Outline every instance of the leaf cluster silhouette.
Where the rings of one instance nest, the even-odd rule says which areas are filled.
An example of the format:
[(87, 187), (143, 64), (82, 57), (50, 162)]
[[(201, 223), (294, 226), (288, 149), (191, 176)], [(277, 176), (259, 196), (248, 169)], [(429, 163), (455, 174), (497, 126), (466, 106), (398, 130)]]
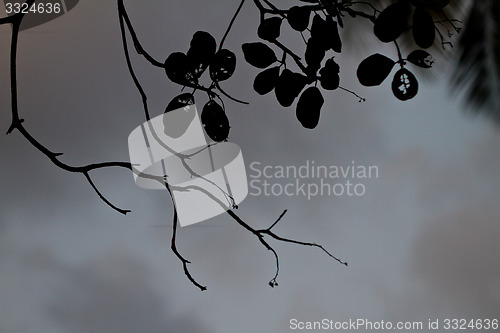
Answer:
[[(274, 91), (277, 102), (284, 107), (290, 107), (299, 96), (296, 106), (296, 114), (299, 121), (305, 128), (314, 129), (318, 124), (325, 92), (339, 89), (354, 94), (361, 101), (365, 100), (354, 92), (341, 86), (341, 69), (336, 57), (341, 57), (343, 46), (342, 30), (346, 19), (367, 19), (373, 23), (373, 34), (381, 43), (395, 43), (395, 56), (374, 54), (364, 59), (357, 68), (357, 76), (361, 85), (369, 87), (381, 85), (392, 71), (396, 64), (400, 67), (394, 74), (391, 87), (394, 95), (397, 99), (404, 101), (414, 98), (418, 92), (419, 84), (415, 76), (407, 67), (408, 63), (423, 68), (431, 68), (434, 61), (426, 50), (435, 44), (437, 33), (441, 38), (442, 47), (450, 43), (444, 39), (438, 27), (444, 27), (450, 36), (448, 25), (459, 31), (446, 16), (443, 10), (450, 2), (446, 0), (406, 0), (394, 1), (382, 10), (376, 8), (368, 2), (307, 0), (305, 5), (296, 5), (286, 9), (280, 9), (270, 1), (253, 0), (260, 13), (260, 23), (257, 30), (257, 35), (262, 41), (247, 42), (242, 45), (244, 59), (251, 65), (262, 70), (255, 76), (253, 88), (260, 96)], [(293, 51), (279, 40), (284, 29), (298, 32), (305, 43), (305, 48), (302, 54)], [(412, 50), (407, 58), (403, 57), (398, 40), (402, 38), (409, 39), (421, 49)]]
[[(260, 95), (270, 94), (273, 90), (277, 101), (282, 107), (290, 107), (295, 103), (295, 114), (298, 121), (305, 129), (313, 129), (318, 126), (325, 101), (324, 92), (340, 90), (350, 93), (364, 101), (357, 93), (341, 86), (341, 68), (337, 57), (341, 57), (343, 48), (342, 30), (346, 19), (364, 19), (373, 23), (373, 35), (383, 43), (394, 43), (396, 57), (376, 53), (365, 58), (357, 67), (357, 76), (361, 85), (370, 87), (381, 85), (398, 65), (391, 86), (394, 96), (403, 102), (413, 98), (418, 94), (419, 84), (416, 77), (407, 67), (408, 63), (421, 68), (431, 68), (434, 62), (432, 55), (425, 50), (431, 47), (439, 36), (443, 47), (451, 43), (443, 38), (437, 23), (450, 34), (449, 24), (459, 33), (458, 29), (445, 15), (443, 9), (450, 4), (450, 0), (398, 0), (380, 11), (368, 2), (329, 0), (299, 0), (305, 4), (292, 6), (287, 9), (280, 9), (270, 0), (251, 0), (259, 11), (260, 23), (256, 32), (261, 41), (246, 42), (242, 44), (244, 60), (259, 70), (253, 82), (253, 88)], [(122, 0), (117, 0), (121, 35), (126, 62), (130, 75), (141, 97), (146, 121), (150, 120), (148, 98), (134, 70), (127, 41), (131, 38), (136, 51), (152, 65), (161, 69), (170, 81), (181, 86), (181, 93), (171, 99), (165, 109), (165, 113), (194, 104), (196, 93), (203, 92), (209, 97), (202, 108), (201, 121), (208, 137), (217, 143), (228, 139), (230, 128), (223, 97), (239, 103), (247, 103), (233, 97), (221, 88), (221, 83), (231, 78), (235, 72), (237, 60), (236, 54), (222, 46), (246, 0), (242, 0), (218, 46), (214, 37), (209, 32), (199, 31), (193, 35), (186, 52), (172, 52), (163, 63), (157, 60), (143, 48), (129, 18)], [(91, 173), (104, 168), (120, 168), (135, 172), (135, 167), (128, 162), (106, 162), (75, 166), (60, 161), (61, 153), (52, 151), (36, 139), (24, 126), (19, 111), (17, 77), (17, 44), (24, 14), (20, 13), (0, 19), (0, 25), (9, 24), (13, 27), (10, 51), (12, 121), (7, 133), (17, 130), (27, 141), (58, 167), (66, 171), (83, 175), (97, 195), (106, 205), (123, 214), (131, 212), (113, 205), (98, 189), (92, 180)], [(277, 241), (318, 248), (339, 263), (348, 264), (329, 253), (322, 245), (281, 237), (272, 230), (285, 215), (286, 210), (267, 229), (254, 229), (231, 209), (226, 212), (240, 226), (255, 236), (262, 245), (274, 255), (276, 267), (275, 276), (268, 282), (271, 287), (276, 287), (280, 264), (277, 252), (264, 237), (268, 236)], [(180, 254), (176, 245), (177, 223), (177, 211), (174, 204), (172, 243), (171, 249), (181, 262), (186, 276), (192, 284), (202, 290), (207, 289), (194, 279), (188, 268), (189, 261)], [(300, 35), (304, 43), (303, 54), (297, 53), (280, 41), (284, 28)], [(419, 49), (412, 50), (404, 59), (398, 40), (410, 36)], [(163, 179), (154, 179), (165, 185), (172, 199), (172, 191), (188, 191), (192, 189), (170, 185)], [(182, 135), (182, 131), (165, 124), (166, 134), (176, 137)], [(208, 71), (208, 83), (204, 85), (202, 77)], [(179, 158), (184, 162), (190, 157), (179, 154)], [(36, 0), (26, 0), (30, 7)]]

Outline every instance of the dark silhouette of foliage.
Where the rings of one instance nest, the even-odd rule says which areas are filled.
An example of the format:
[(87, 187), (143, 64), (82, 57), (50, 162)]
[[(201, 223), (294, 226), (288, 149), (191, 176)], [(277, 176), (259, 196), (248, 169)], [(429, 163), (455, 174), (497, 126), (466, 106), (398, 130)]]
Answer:
[(374, 33), (381, 42), (387, 43), (395, 41), (404, 32), (407, 27), (407, 15), (408, 9), (406, 4), (402, 2), (396, 2), (383, 10), (378, 16), (375, 20), (374, 25)]
[(165, 113), (171, 111), (181, 108), (186, 106), (195, 104), (194, 95), (191, 93), (184, 93), (177, 96), (173, 99), (170, 102), (167, 106), (165, 110)]
[(317, 127), (320, 117), (320, 112), (322, 107), (324, 103), (324, 99), (320, 91), (317, 87), (312, 86), (306, 89), (301, 95), (297, 104), (296, 113), (297, 118), (304, 128), (311, 129)]
[(430, 47), (434, 44), (435, 36), (435, 28), (434, 23), (432, 17), (429, 12), (421, 7), (417, 7), (414, 13), (413, 18), (413, 26), (412, 30), (414, 39), (417, 45), (425, 49)]
[(367, 86), (377, 86), (381, 84), (388, 76), (392, 70), (396, 62), (383, 55), (377, 53), (368, 57), (361, 62), (357, 70), (357, 75), (358, 79), (362, 85)]
[(431, 68), (434, 62), (434, 61), (431, 55), (427, 52), (423, 50), (415, 50), (408, 55), (407, 60), (413, 64), (423, 68)]
[(287, 20), (292, 29), (297, 31), (302, 32), (308, 28), (310, 19), (311, 11), (308, 7), (304, 6), (292, 6), (288, 11)]
[(259, 42), (253, 43), (246, 43), (242, 45), (242, 48), (244, 55), (246, 61), (253, 66), (263, 69), (268, 67), (274, 63), (278, 60), (274, 51), (270, 47), (263, 43)]
[(327, 90), (334, 90), (338, 88), (340, 83), (340, 66), (335, 62), (333, 58), (331, 58), (326, 61), (325, 65), (319, 72), (320, 75), (319, 80), (321, 84), (321, 87)]
[[(451, 35), (449, 24), (456, 32), (460, 31), (446, 15), (444, 10), (449, 4), (450, 0), (394, 0), (386, 8), (378, 8), (370, 2), (330, 0), (300, 0), (304, 5), (294, 5), (287, 9), (280, 9), (270, 0), (251, 0), (259, 12), (259, 23), (256, 35), (262, 40), (242, 43), (243, 56), (247, 63), (261, 70), (255, 77), (253, 87), (260, 96), (274, 91), (277, 102), (284, 107), (291, 107), (296, 99), (296, 116), (300, 124), (307, 129), (317, 128), (325, 100), (321, 89), (329, 91), (340, 90), (355, 95), (360, 102), (365, 100), (353, 91), (341, 86), (340, 68), (338, 60), (342, 55), (343, 43), (341, 29), (345, 28), (344, 21), (349, 19), (370, 21), (373, 25), (373, 36), (384, 43), (393, 43), (395, 47), (394, 55), (373, 54), (362, 61), (357, 70), (357, 76), (362, 86), (376, 86), (383, 83), (397, 64), (400, 68), (395, 73), (391, 87), (396, 98), (403, 101), (414, 98), (418, 92), (419, 84), (414, 74), (407, 68), (408, 64), (423, 68), (430, 68), (433, 63), (431, 53), (420, 49), (413, 50), (404, 59), (398, 40), (406, 37), (424, 50), (434, 45), (437, 33), (443, 47), (451, 43), (445, 39), (441, 29)], [(203, 106), (201, 120), (207, 136), (217, 144), (228, 139), (230, 128), (223, 97), (241, 103), (247, 103), (233, 97), (222, 89), (220, 83), (229, 80), (236, 70), (237, 55), (223, 46), (246, 0), (241, 1), (219, 45), (210, 33), (200, 30), (193, 35), (186, 53), (180, 51), (171, 53), (164, 62), (158, 61), (143, 48), (130, 20), (122, 0), (117, 0), (121, 35), (127, 68), (143, 103), (145, 121), (151, 120), (147, 96), (135, 72), (131, 59), (128, 39), (132, 40), (135, 51), (152, 65), (164, 71), (168, 79), (180, 86), (180, 90), (191, 89), (176, 96), (167, 105), (165, 113), (190, 105), (195, 104), (195, 93), (207, 93), (208, 100)], [(91, 172), (98, 169), (117, 167), (138, 172), (129, 162), (107, 162), (78, 166), (69, 165), (59, 159), (61, 154), (51, 151), (34, 138), (25, 128), (18, 109), (17, 78), (16, 66), (18, 37), (25, 14), (20, 13), (0, 19), (0, 24), (12, 24), (12, 30), (10, 66), (11, 72), (12, 122), (7, 133), (17, 130), (29, 142), (61, 169), (83, 175), (97, 194), (107, 205), (125, 215), (129, 210), (120, 209), (104, 197), (92, 181)], [(257, 238), (262, 245), (275, 256), (276, 272), (268, 284), (272, 287), (277, 286), (279, 267), (278, 254), (264, 237), (268, 236), (278, 241), (319, 248), (333, 259), (343, 264), (347, 264), (331, 254), (319, 244), (299, 241), (279, 236), (272, 230), (285, 215), (286, 210), (267, 229), (255, 229), (233, 212), (237, 207), (231, 197), (226, 195), (231, 207), (227, 212), (234, 221)], [(186, 276), (190, 282), (201, 290), (207, 289), (194, 279), (188, 268), (189, 261), (180, 254), (176, 247), (177, 224), (177, 211), (174, 204), (172, 243), (171, 249), (181, 262)], [(298, 34), (305, 44), (301, 55), (279, 41), (286, 27)], [(170, 191), (187, 191), (192, 189), (168, 184), (165, 178), (152, 178)], [(171, 128), (165, 123), (165, 133), (172, 137), (179, 137), (184, 129)], [(191, 174), (197, 176), (187, 165), (190, 155), (175, 153)], [(204, 86), (202, 77), (208, 68), (210, 83)], [(35, 0), (25, 0), (30, 7)], [(186, 122), (194, 113), (186, 115)]]
[(222, 107), (213, 100), (209, 100), (204, 106), (201, 114), (201, 121), (207, 134), (210, 138), (216, 142), (219, 142), (227, 140), (230, 128), (228, 119)]
[[(406, 68), (407, 62), (422, 68), (430, 68), (433, 62), (432, 57), (422, 50), (414, 50), (405, 60), (398, 42), (400, 38), (412, 39), (415, 44), (424, 49), (431, 47), (434, 43), (438, 31), (443, 47), (448, 44), (436, 25), (436, 21), (448, 32), (447, 24), (453, 26), (453, 21), (448, 19), (442, 9), (448, 5), (450, 1), (438, 0), (434, 1), (428, 0), (394, 1), (380, 10), (369, 2), (302, 0), (308, 5), (292, 6), (287, 9), (280, 9), (269, 0), (252, 0), (260, 13), (260, 22), (257, 33), (262, 42), (243, 43), (242, 48), (245, 60), (254, 67), (265, 69), (278, 61), (279, 65), (257, 74), (254, 83), (254, 90), (261, 95), (267, 94), (274, 89), (277, 101), (282, 107), (291, 107), (304, 88), (320, 85), (322, 89), (329, 90), (339, 89), (354, 94), (361, 102), (365, 99), (352, 91), (341, 86), (340, 67), (331, 54), (341, 54), (343, 41), (339, 28), (343, 28), (345, 19), (367, 19), (373, 23), (373, 33), (382, 43), (395, 43), (397, 58), (379, 54), (375, 54), (366, 58), (359, 66), (357, 72), (358, 79), (363, 86), (376, 86), (381, 84), (390, 74), (396, 63), (401, 67), (393, 81), (393, 94), (400, 100), (408, 100), (416, 96), (418, 89), (418, 83), (414, 75)], [(286, 21), (291, 29), (300, 33), (305, 43), (304, 54), (301, 55), (279, 41), (285, 25), (282, 21)], [(315, 106), (324, 104), (317, 93), (313, 93), (319, 100), (313, 101)], [(304, 114), (301, 109), (297, 114)], [(312, 101), (312, 96), (306, 100)], [(282, 57), (277, 53), (281, 51)]]
[(403, 101), (409, 100), (417, 95), (418, 91), (418, 82), (414, 75), (406, 68), (402, 68), (397, 71), (392, 82), (392, 90), (395, 96), (399, 99)]
[(261, 21), (260, 25), (259, 25), (257, 33), (259, 37), (260, 38), (264, 40), (271, 41), (276, 39), (279, 38), (282, 21), (282, 17), (271, 17)]
[(299, 73), (292, 72), (288, 69), (284, 69), (281, 73), (277, 81), (275, 89), (275, 94), (278, 101), (283, 107), (287, 107), (292, 105), (295, 100), (306, 85), (307, 81), (307, 77)]
[(279, 66), (275, 66), (264, 70), (255, 77), (253, 87), (256, 92), (261, 95), (264, 95), (272, 91), (275, 87), (280, 76), (280, 70)]

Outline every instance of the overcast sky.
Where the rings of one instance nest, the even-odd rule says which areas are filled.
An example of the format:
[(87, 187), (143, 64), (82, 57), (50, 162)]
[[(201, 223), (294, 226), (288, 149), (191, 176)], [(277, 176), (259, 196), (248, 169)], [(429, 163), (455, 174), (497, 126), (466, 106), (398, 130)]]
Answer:
[[(181, 264), (170, 250), (172, 205), (167, 192), (139, 189), (128, 171), (117, 169), (96, 171), (91, 175), (108, 200), (133, 212), (124, 217), (103, 204), (82, 176), (61, 171), (16, 133), (0, 137), (1, 164), (0, 255), (0, 331), (6, 333), (111, 332), (290, 332), (289, 320), (315, 321), (327, 318), (336, 321), (364, 318), (374, 321), (423, 321), (451, 318), (499, 318), (500, 300), (500, 242), (500, 209), (498, 202), (500, 151), (500, 131), (490, 121), (464, 113), (460, 96), (449, 94), (448, 75), (453, 67), (447, 59), (439, 59), (433, 80), (423, 78), (416, 99), (401, 103), (391, 94), (390, 79), (377, 88), (363, 88), (354, 77), (361, 60), (376, 51), (394, 57), (394, 48), (376, 43), (365, 30), (336, 59), (341, 65), (341, 84), (368, 99), (364, 104), (344, 91), (327, 92), (319, 126), (313, 131), (303, 129), (295, 117), (295, 108), (280, 108), (273, 95), (261, 97), (250, 89), (257, 70), (244, 62), (240, 44), (255, 41), (258, 12), (248, 0), (225, 45), (237, 54), (238, 64), (234, 77), (223, 86), (233, 95), (251, 103), (247, 106), (225, 100), (231, 126), (230, 141), (240, 145), (247, 167), (253, 162), (271, 166), (299, 166), (314, 160), (317, 165), (377, 165), (380, 177), (361, 181), (367, 189), (363, 197), (318, 196), (308, 200), (301, 196), (248, 196), (237, 213), (253, 227), (268, 227), (285, 208), (289, 212), (274, 230), (281, 235), (322, 244), (335, 255), (349, 262), (349, 268), (337, 263), (316, 249), (271, 242), (280, 255), (279, 287), (272, 289), (267, 284), (274, 274), (274, 257), (250, 234), (225, 215), (179, 230), (178, 248), (191, 262), (191, 273), (209, 289), (202, 293), (185, 278)], [(19, 47), (19, 107), (27, 129), (51, 150), (63, 152), (62, 161), (78, 165), (108, 160), (128, 161), (127, 139), (130, 132), (144, 121), (141, 100), (129, 77), (121, 44), (115, 1), (86, 0), (58, 19), (21, 33)], [(163, 60), (173, 51), (187, 51), (191, 37), (196, 30), (208, 30), (219, 42), (238, 2), (181, 0), (163, 1), (124, 1), (142, 44), (155, 58)], [(159, 115), (180, 89), (167, 81), (164, 72), (133, 56), (136, 71), (148, 94), (152, 115)], [(0, 126), (4, 134), (10, 124), (8, 68), (9, 27), (0, 29)], [(284, 37), (297, 50), (304, 48), (300, 36), (293, 34)], [(207, 96), (199, 95), (197, 105), (200, 111)]]

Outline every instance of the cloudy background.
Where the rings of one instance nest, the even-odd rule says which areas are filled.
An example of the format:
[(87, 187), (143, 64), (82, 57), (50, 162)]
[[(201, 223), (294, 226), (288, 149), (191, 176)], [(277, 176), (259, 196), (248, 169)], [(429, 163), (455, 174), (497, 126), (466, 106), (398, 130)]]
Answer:
[[(133, 211), (124, 217), (103, 204), (82, 176), (59, 170), (15, 132), (0, 138), (0, 331), (5, 333), (32, 332), (288, 332), (290, 318), (306, 321), (328, 318), (337, 321), (364, 318), (374, 321), (423, 321), (450, 318), (500, 318), (500, 241), (500, 209), (498, 202), (500, 151), (500, 132), (490, 121), (464, 113), (460, 96), (450, 94), (448, 81), (453, 65), (442, 57), (433, 73), (434, 79), (420, 79), (421, 89), (415, 100), (404, 103), (393, 98), (389, 79), (379, 88), (364, 89), (355, 79), (356, 64), (375, 51), (394, 56), (395, 49), (381, 46), (365, 31), (363, 36), (350, 39), (344, 53), (336, 58), (342, 65), (342, 84), (367, 98), (367, 103), (359, 103), (355, 97), (340, 91), (328, 92), (318, 128), (313, 131), (302, 129), (293, 110), (279, 107), (273, 95), (260, 97), (250, 88), (257, 71), (244, 62), (240, 44), (256, 40), (257, 12), (248, 0), (225, 45), (238, 54), (237, 74), (225, 86), (232, 95), (251, 102), (249, 107), (226, 101), (232, 129), (229, 139), (241, 146), (247, 166), (255, 160), (265, 165), (302, 165), (308, 160), (327, 165), (378, 165), (380, 178), (365, 182), (367, 190), (363, 197), (317, 197), (307, 202), (303, 197), (247, 197), (237, 213), (255, 228), (269, 226), (285, 208), (289, 212), (274, 231), (284, 236), (319, 243), (350, 264), (346, 268), (316, 249), (272, 242), (280, 257), (279, 287), (271, 289), (267, 284), (274, 273), (274, 258), (256, 239), (225, 215), (178, 231), (178, 248), (191, 262), (191, 272), (209, 291), (201, 292), (184, 277), (181, 264), (170, 250), (172, 204), (166, 192), (143, 190), (135, 186), (131, 173), (120, 169), (99, 170), (92, 174), (97, 185), (113, 203)], [(144, 121), (140, 98), (128, 74), (121, 44), (115, 1), (84, 0), (62, 18), (21, 33), (19, 48), (19, 108), (27, 129), (51, 150), (63, 152), (62, 161), (75, 165), (128, 158), (127, 137), (133, 129)], [(219, 0), (207, 4), (196, 0), (156, 1), (125, 1), (129, 14), (144, 47), (156, 58), (164, 59), (173, 51), (186, 51), (193, 32), (206, 29), (219, 41), (238, 3)], [(178, 87), (169, 83), (163, 72), (133, 55), (134, 66), (148, 94), (152, 115), (161, 114), (171, 98), (179, 93)], [(5, 133), (10, 124), (8, 67), (9, 27), (0, 27), (0, 126)], [(303, 47), (299, 36), (286, 37), (298, 51)], [(197, 105), (201, 109), (205, 96), (199, 95)]]

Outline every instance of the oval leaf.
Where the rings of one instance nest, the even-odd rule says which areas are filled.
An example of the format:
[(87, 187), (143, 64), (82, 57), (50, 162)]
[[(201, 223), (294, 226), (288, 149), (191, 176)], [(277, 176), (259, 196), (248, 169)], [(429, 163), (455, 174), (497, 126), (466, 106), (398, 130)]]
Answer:
[(320, 83), (323, 88), (329, 90), (334, 90), (338, 88), (340, 83), (340, 75), (339, 77), (340, 70), (340, 66), (332, 59), (328, 59), (326, 62), (324, 67), (319, 71), (320, 77)]
[(277, 59), (275, 52), (268, 46), (260, 42), (256, 42), (254, 43), (246, 43), (241, 46), (243, 51), (245, 60), (250, 64), (258, 68), (262, 68), (262, 69), (266, 68), (278, 60)]
[(176, 52), (169, 55), (165, 62), (164, 66), (167, 77), (173, 82), (180, 84), (184, 86), (189, 86), (193, 87), (197, 86), (198, 79), (196, 75), (192, 64), (188, 58), (184, 53)]
[(185, 134), (185, 133), (196, 116), (196, 108), (187, 108), (183, 110), (178, 109), (194, 104), (194, 96), (189, 93), (184, 93), (174, 98), (168, 105), (164, 113), (169, 115), (163, 117), (164, 133), (168, 136), (172, 138), (178, 138)]
[(213, 81), (223, 81), (229, 79), (233, 74), (235, 70), (236, 66), (236, 57), (234, 53), (226, 49), (221, 49), (215, 55), (209, 69), (210, 73), (210, 76)]
[(201, 116), (201, 121), (204, 127), (205, 131), (210, 138), (216, 142), (219, 142), (227, 140), (230, 128), (228, 119), (223, 109), (219, 104), (212, 100), (209, 100), (203, 108)]
[(365, 86), (376, 86), (381, 84), (387, 77), (390, 73), (395, 64), (394, 61), (387, 57), (377, 53), (377, 54), (372, 55), (362, 61), (357, 70), (357, 76), (361, 84)]
[(301, 32), (307, 29), (309, 25), (310, 16), (311, 12), (309, 8), (297, 6), (293, 6), (288, 10), (287, 17), (288, 22), (291, 27), (295, 30)]
[(340, 36), (338, 27), (337, 22), (332, 19), (331, 17), (327, 17), (326, 22), (326, 24), (329, 36), (328, 39), (328, 45), (330, 50), (330, 48), (334, 51), (338, 53), (341, 53), (342, 47), (342, 42)]
[(407, 60), (413, 64), (423, 68), (431, 68), (434, 62), (434, 60), (431, 55), (427, 52), (423, 50), (416, 50), (409, 54)]
[(423, 48), (428, 48), (433, 45), (435, 38), (435, 28), (432, 16), (424, 8), (417, 7), (414, 14), (413, 19), (413, 26), (412, 30), (414, 39), (417, 45)]
[(305, 54), (305, 60), (309, 70), (314, 73), (321, 67), (321, 63), (325, 55), (325, 50), (318, 38), (314, 37), (310, 37), (307, 43)]
[(186, 106), (195, 104), (194, 95), (190, 93), (184, 93), (179, 95), (172, 99), (170, 103), (166, 106), (165, 113), (181, 108)]
[(320, 117), (320, 112), (322, 107), (324, 103), (324, 99), (321, 93), (318, 88), (313, 86), (305, 90), (300, 97), (296, 107), (296, 116), (297, 118), (304, 128), (310, 129), (314, 129), (318, 125)]
[(194, 65), (194, 74), (198, 77), (200, 77), (210, 63), (216, 51), (216, 42), (214, 38), (208, 33), (203, 31), (199, 31), (194, 34), (190, 44), (190, 47), (187, 53), (187, 56)]
[(417, 95), (419, 86), (418, 87), (418, 82), (416, 78), (410, 71), (405, 68), (403, 68), (396, 72), (392, 84), (392, 90), (395, 96), (400, 100), (405, 101), (411, 99)]
[(313, 18), (313, 22), (311, 28), (311, 37), (317, 41), (318, 45), (322, 47), (326, 52), (330, 47), (330, 35), (328, 29), (328, 25), (324, 19), (317, 13)]
[(279, 77), (279, 66), (275, 66), (277, 67), (272, 67), (263, 71), (256, 76), (254, 82), (253, 87), (256, 92), (261, 95), (264, 95), (272, 91), (275, 87), (277, 81)]
[(380, 41), (387, 43), (396, 40), (407, 27), (407, 8), (402, 3), (396, 3), (389, 6), (382, 11), (376, 19), (374, 25), (374, 32)]
[(275, 94), (279, 103), (284, 107), (289, 107), (294, 101), (300, 93), (304, 88), (307, 82), (307, 78), (304, 75), (292, 72), (288, 69), (284, 69), (277, 81), (275, 88)]
[(280, 31), (282, 20), (282, 18), (278, 17), (273, 17), (262, 20), (262, 21), (259, 26), (258, 29), (257, 33), (260, 38), (266, 40), (271, 41), (277, 39), (280, 35)]

